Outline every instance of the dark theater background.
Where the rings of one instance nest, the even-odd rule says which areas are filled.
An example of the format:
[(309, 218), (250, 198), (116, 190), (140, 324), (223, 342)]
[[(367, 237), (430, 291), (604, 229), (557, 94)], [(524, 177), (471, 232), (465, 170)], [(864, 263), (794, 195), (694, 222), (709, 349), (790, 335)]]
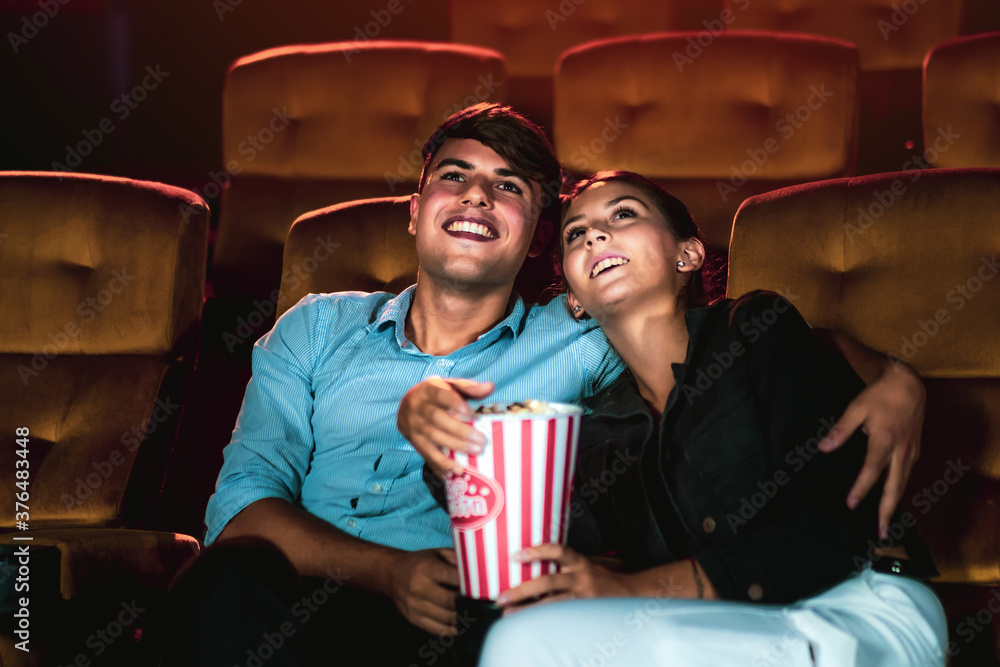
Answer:
[[(235, 0), (0, 0), (0, 324), (0, 526), (0, 665), (156, 664), (150, 634), (167, 584), (204, 538), (204, 514), (250, 374), (251, 346), (296, 299), (311, 291), (402, 289), (413, 282), (416, 268), (405, 203), (420, 171), (419, 146), (447, 114), (482, 100), (510, 102), (546, 128), (568, 177), (614, 166), (642, 172), (675, 192), (693, 209), (733, 294), (764, 287), (802, 296), (796, 304), (814, 325), (842, 329), (872, 347), (910, 361), (927, 380), (928, 404), (922, 455), (904, 498), (930, 542), (942, 575), (937, 585), (950, 617), (953, 665), (997, 664), (1000, 591), (1000, 280), (993, 281), (1000, 234), (1000, 0), (496, 0), (365, 0), (336, 2)], [(19, 651), (16, 580), (24, 535), (31, 535), (32, 653)], [(525, 296), (544, 299), (551, 272), (546, 259), (527, 263), (517, 286)], [(13, 511), (16, 492), (29, 492), (25, 520)], [(332, 205), (377, 197), (378, 203), (311, 213)], [(145, 611), (121, 611), (134, 598)], [(829, 181), (827, 189), (794, 186)]]

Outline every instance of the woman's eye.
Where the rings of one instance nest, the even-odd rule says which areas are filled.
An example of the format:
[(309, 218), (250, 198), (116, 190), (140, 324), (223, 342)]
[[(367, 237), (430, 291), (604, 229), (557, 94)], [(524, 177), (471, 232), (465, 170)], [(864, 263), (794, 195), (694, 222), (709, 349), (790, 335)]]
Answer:
[(520, 194), (522, 191), (518, 185), (511, 181), (505, 181), (500, 184), (501, 188), (516, 194)]
[(565, 233), (564, 238), (564, 242), (568, 243), (581, 236), (585, 233), (582, 227), (574, 227), (569, 229)]
[(637, 213), (633, 209), (623, 206), (615, 210), (612, 215), (612, 219), (618, 219), (635, 217)]

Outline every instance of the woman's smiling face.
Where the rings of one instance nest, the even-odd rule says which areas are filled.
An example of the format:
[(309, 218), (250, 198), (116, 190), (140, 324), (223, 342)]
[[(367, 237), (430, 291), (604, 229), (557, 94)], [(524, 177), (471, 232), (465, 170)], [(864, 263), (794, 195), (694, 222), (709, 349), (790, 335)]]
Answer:
[(573, 200), (566, 212), (561, 231), (561, 245), (563, 252), (563, 272), (570, 291), (570, 298), (599, 321), (629, 300), (646, 295), (671, 294), (675, 299), (685, 281), (675, 267), (684, 254), (683, 242), (677, 240), (663, 214), (639, 188), (623, 181), (602, 181), (591, 185)]

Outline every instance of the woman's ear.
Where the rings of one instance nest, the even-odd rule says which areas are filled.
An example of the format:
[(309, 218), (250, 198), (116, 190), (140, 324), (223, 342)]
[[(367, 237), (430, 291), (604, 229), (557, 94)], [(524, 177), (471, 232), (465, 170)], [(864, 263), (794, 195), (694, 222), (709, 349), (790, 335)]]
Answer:
[(698, 238), (689, 238), (683, 244), (679, 256), (679, 261), (684, 261), (684, 267), (678, 266), (678, 270), (682, 272), (689, 271), (697, 271), (703, 266), (706, 253), (703, 243)]

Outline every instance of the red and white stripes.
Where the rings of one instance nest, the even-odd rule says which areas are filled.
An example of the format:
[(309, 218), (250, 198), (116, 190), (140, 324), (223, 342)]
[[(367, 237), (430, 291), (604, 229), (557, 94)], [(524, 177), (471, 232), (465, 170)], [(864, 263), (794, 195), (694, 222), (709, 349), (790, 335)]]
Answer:
[(467, 469), (465, 474), (446, 481), (462, 594), (474, 599), (495, 599), (503, 592), (533, 578), (558, 571), (556, 564), (551, 562), (518, 563), (510, 557), (524, 548), (544, 543), (565, 543), (570, 497), (579, 434), (580, 412), (577, 408), (572, 414), (542, 415), (507, 414), (478, 416), (473, 425), (487, 436), (487, 445), (479, 457), (451, 451), (450, 456)]

